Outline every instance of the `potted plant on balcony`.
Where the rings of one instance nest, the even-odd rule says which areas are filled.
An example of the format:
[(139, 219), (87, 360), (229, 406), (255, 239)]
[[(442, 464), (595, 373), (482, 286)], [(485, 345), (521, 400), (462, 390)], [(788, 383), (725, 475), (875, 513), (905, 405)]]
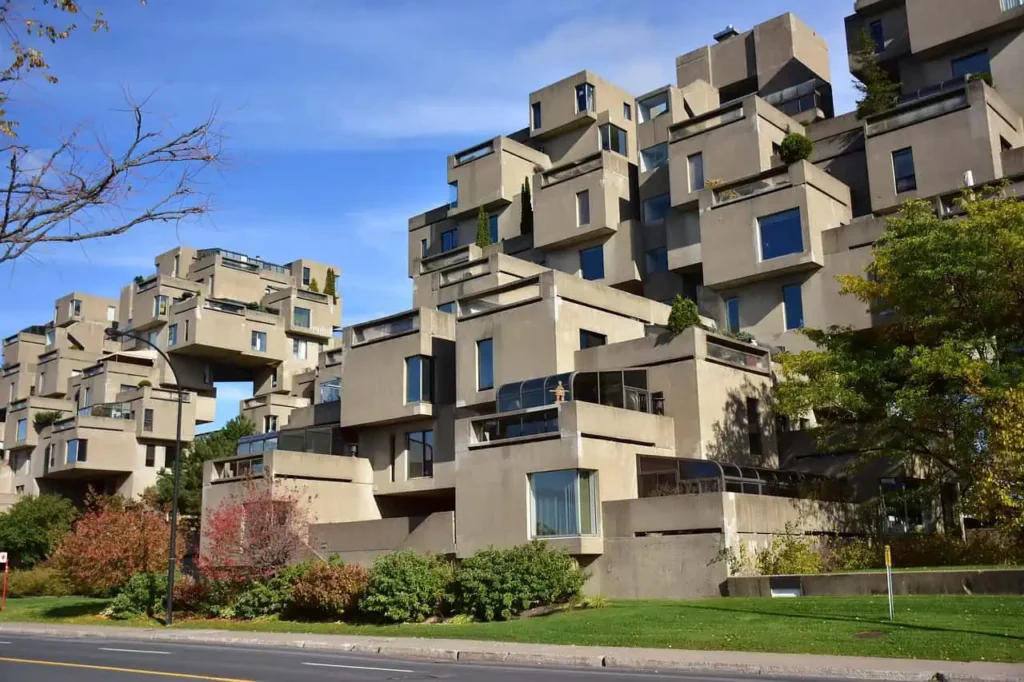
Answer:
[(783, 162), (789, 165), (808, 159), (813, 152), (814, 146), (812, 141), (806, 136), (797, 132), (790, 132), (783, 140), (780, 145), (779, 154)]
[(53, 424), (61, 419), (64, 413), (62, 410), (49, 410), (36, 413), (33, 418), (33, 426), (37, 434), (41, 432), (45, 428)]
[(694, 326), (703, 327), (696, 304), (691, 300), (683, 297), (677, 294), (673, 301), (670, 314), (668, 319), (667, 326), (670, 333), (675, 336)]

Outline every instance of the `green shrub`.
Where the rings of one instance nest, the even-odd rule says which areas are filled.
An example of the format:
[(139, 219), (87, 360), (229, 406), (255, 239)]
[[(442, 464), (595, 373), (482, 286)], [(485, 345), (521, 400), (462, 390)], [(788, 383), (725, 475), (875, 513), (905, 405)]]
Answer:
[(969, 76), (968, 79), (971, 82), (980, 80), (986, 82), (990, 87), (994, 87), (994, 81), (991, 73), (985, 72), (980, 73), (974, 73)]
[(66, 596), (71, 594), (71, 587), (56, 570), (49, 568), (36, 568), (27, 570), (11, 570), (8, 577), (7, 595), (12, 598), (46, 596)]
[(353, 564), (318, 563), (313, 565), (308, 572), (295, 583), (288, 608), (288, 614), (308, 619), (337, 621), (353, 612), (366, 592), (370, 578), (369, 572), (361, 566)]
[(792, 132), (785, 137), (780, 145), (780, 156), (784, 163), (788, 164), (792, 164), (809, 158), (813, 152), (813, 142), (806, 136), (800, 133)]
[(147, 379), (143, 379), (138, 382), (137, 387), (139, 388), (150, 387), (152, 386), (152, 382)]
[(873, 546), (871, 541), (866, 538), (845, 538), (830, 541), (824, 550), (823, 563), (825, 572), (841, 572), (865, 570), (884, 566), (881, 545)]
[(696, 305), (692, 300), (685, 298), (680, 295), (676, 295), (672, 304), (667, 326), (669, 330), (673, 335), (677, 335), (689, 328), (701, 325), (701, 319)]
[(803, 535), (797, 534), (798, 530), (791, 524), (786, 524), (784, 534), (775, 538), (769, 546), (757, 551), (755, 555), (755, 564), (760, 575), (784, 575), (822, 573), (823, 569), (822, 555), (813, 540)]
[(72, 501), (58, 495), (47, 494), (38, 496), (21, 498), (6, 513), (0, 514), (0, 548), (8, 553), (12, 568), (31, 568), (49, 558), (70, 530), (77, 513)]
[(152, 616), (160, 605), (166, 600), (167, 592), (167, 575), (159, 573), (135, 573), (113, 600), (104, 613), (112, 618), (126, 620), (143, 615)]
[(38, 412), (34, 415), (33, 422), (34, 431), (38, 434), (46, 427), (51, 426), (58, 421), (64, 416), (65, 412), (61, 410), (48, 410)]
[(360, 608), (367, 616), (384, 621), (397, 622), (421, 622), (442, 612), (452, 584), (454, 569), (450, 563), (439, 557), (420, 554), (410, 550), (379, 556), (371, 569), (367, 595), (360, 601)]
[(292, 599), (292, 591), (297, 582), (309, 572), (313, 566), (308, 561), (283, 568), (268, 579), (253, 582), (235, 598), (227, 600), (232, 609), (232, 617), (248, 620), (282, 613)]
[(505, 620), (534, 607), (566, 603), (579, 597), (587, 577), (576, 561), (565, 552), (553, 549), (543, 542), (535, 542), (509, 549), (484, 549), (462, 562), (456, 575), (455, 588), (456, 610), (484, 621)]

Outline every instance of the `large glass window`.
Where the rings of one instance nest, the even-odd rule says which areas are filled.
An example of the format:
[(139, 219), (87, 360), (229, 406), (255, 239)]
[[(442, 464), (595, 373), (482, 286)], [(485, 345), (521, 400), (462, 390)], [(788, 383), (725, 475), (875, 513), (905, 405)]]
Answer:
[(456, 228), (442, 233), (441, 237), (442, 241), (442, 252), (446, 252), (454, 249), (458, 247), (458, 232)]
[(16, 432), (16, 441), (24, 441), (27, 437), (27, 419), (21, 419), (17, 421)]
[(267, 336), (266, 332), (252, 331), (251, 336), (251, 345), (253, 351), (260, 352), (267, 352)]
[(881, 53), (885, 48), (885, 42), (883, 25), (881, 20), (874, 20), (869, 25), (869, 36), (874, 45), (875, 53)]
[(632, 106), (628, 103), (623, 103), (623, 116), (626, 121), (632, 120)]
[(595, 111), (594, 92), (594, 86), (588, 83), (577, 85), (575, 90), (576, 96), (576, 109), (577, 113), (587, 111)]
[(641, 150), (640, 155), (640, 168), (641, 172), (650, 172), (664, 165), (668, 160), (668, 143), (661, 143)]
[(638, 123), (644, 123), (653, 119), (669, 111), (669, 96), (667, 91), (662, 93), (637, 101), (638, 113)]
[(278, 429), (278, 419), (277, 415), (264, 415), (263, 433), (266, 434), (276, 432)]
[(413, 356), (406, 359), (406, 403), (427, 402), (432, 401), (432, 359), (427, 356)]
[(173, 324), (168, 327), (168, 346), (175, 346), (178, 342), (178, 328), (177, 324)]
[(305, 360), (307, 357), (307, 341), (304, 339), (293, 339), (293, 357), (300, 360)]
[(987, 50), (983, 50), (951, 61), (952, 78), (961, 78), (973, 74), (982, 74), (991, 73), (990, 58)]
[(449, 207), (453, 207), (453, 208), (458, 206), (458, 185), (457, 181), (449, 183)]
[(499, 242), (498, 218), (498, 214), (491, 214), (488, 218), (490, 240), (492, 244)]
[(311, 325), (311, 321), (310, 308), (295, 307), (293, 310), (293, 324), (298, 327), (309, 328)]
[(597, 473), (593, 471), (565, 470), (534, 473), (530, 477), (533, 537), (559, 537), (597, 534), (597, 504), (598, 500)]
[(785, 328), (788, 330), (802, 328), (804, 325), (801, 286), (798, 284), (783, 286), (783, 296), (785, 319)]
[(157, 316), (167, 315), (167, 296), (161, 295), (154, 296), (153, 315)]
[(896, 192), (900, 193), (917, 189), (915, 167), (912, 149), (910, 147), (892, 152), (893, 168)]
[(143, 431), (148, 432), (152, 432), (154, 429), (154, 410), (150, 408), (144, 408), (143, 413)]
[(81, 300), (77, 299), (72, 299), (69, 303), (69, 310), (70, 316), (75, 317), (81, 316)]
[(433, 449), (434, 441), (432, 429), (407, 433), (407, 466), (408, 478), (432, 477), (434, 457)]
[(580, 329), (580, 350), (584, 349), (606, 345), (608, 336), (584, 329)]
[(705, 183), (703, 157), (702, 153), (697, 153), (687, 157), (689, 186), (690, 191), (693, 192), (704, 189)]
[(576, 194), (576, 208), (577, 226), (582, 226), (590, 223), (590, 214), (589, 191), (584, 190)]
[(603, 150), (613, 151), (623, 156), (627, 156), (627, 140), (626, 131), (612, 124), (607, 124), (600, 127), (601, 145)]
[(302, 267), (302, 282), (303, 286), (309, 286), (311, 279), (311, 271), (309, 267)]
[(83, 462), (87, 461), (87, 441), (80, 439), (74, 439), (67, 442), (66, 453), (66, 463), (71, 464), (77, 462)]
[(603, 244), (593, 247), (581, 250), (580, 253), (581, 274), (584, 279), (589, 280), (599, 280), (604, 278), (605, 274), (603, 252)]
[(438, 305), (438, 310), (446, 313), (455, 314), (457, 305), (456, 302), (449, 302)]
[(660, 272), (668, 271), (667, 247), (659, 247), (647, 251), (645, 255), (647, 273), (650, 274)]
[(761, 255), (763, 261), (803, 251), (801, 218), (799, 208), (789, 210), (763, 217), (758, 219), (761, 244)]
[(740, 312), (739, 299), (735, 297), (727, 299), (726, 303), (727, 315), (727, 331), (734, 334), (740, 332)]
[(644, 201), (642, 205), (643, 222), (648, 225), (661, 222), (665, 220), (671, 204), (670, 200), (670, 196), (667, 192), (666, 194), (658, 195)]
[(490, 389), (494, 387), (493, 346), (493, 338), (477, 340), (477, 385), (479, 391)]
[(532, 120), (532, 128), (536, 130), (542, 127), (541, 102), (535, 102), (531, 104)]

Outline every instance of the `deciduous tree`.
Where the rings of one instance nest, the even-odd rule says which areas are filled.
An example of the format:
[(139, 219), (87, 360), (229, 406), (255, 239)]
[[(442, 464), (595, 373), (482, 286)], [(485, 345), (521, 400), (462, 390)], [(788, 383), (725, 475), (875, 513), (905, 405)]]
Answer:
[(70, 500), (57, 495), (42, 495), (23, 498), (13, 505), (6, 513), (0, 514), (0, 550), (7, 551), (12, 568), (30, 568), (48, 559), (63, 538), (69, 531), (77, 512)]

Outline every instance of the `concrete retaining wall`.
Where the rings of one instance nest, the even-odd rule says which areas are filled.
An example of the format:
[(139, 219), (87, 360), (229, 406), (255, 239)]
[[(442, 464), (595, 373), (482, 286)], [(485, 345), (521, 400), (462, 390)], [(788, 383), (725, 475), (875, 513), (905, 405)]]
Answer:
[(721, 596), (721, 586), (727, 575), (727, 564), (721, 561), (709, 566), (723, 545), (722, 533), (702, 533), (689, 535), (654, 536), (625, 538), (604, 538), (604, 553), (587, 566), (593, 575), (585, 588), (588, 594), (597, 594), (613, 599), (688, 599)]
[[(886, 576), (884, 572), (843, 573), (788, 576), (732, 577), (727, 580), (728, 596), (749, 597), (772, 597), (772, 590), (791, 590), (799, 588), (803, 596), (830, 596), (883, 595), (887, 593)], [(984, 569), (980, 570), (949, 570), (893, 573), (893, 587), (895, 595), (981, 594), (1024, 595), (1024, 569)]]

